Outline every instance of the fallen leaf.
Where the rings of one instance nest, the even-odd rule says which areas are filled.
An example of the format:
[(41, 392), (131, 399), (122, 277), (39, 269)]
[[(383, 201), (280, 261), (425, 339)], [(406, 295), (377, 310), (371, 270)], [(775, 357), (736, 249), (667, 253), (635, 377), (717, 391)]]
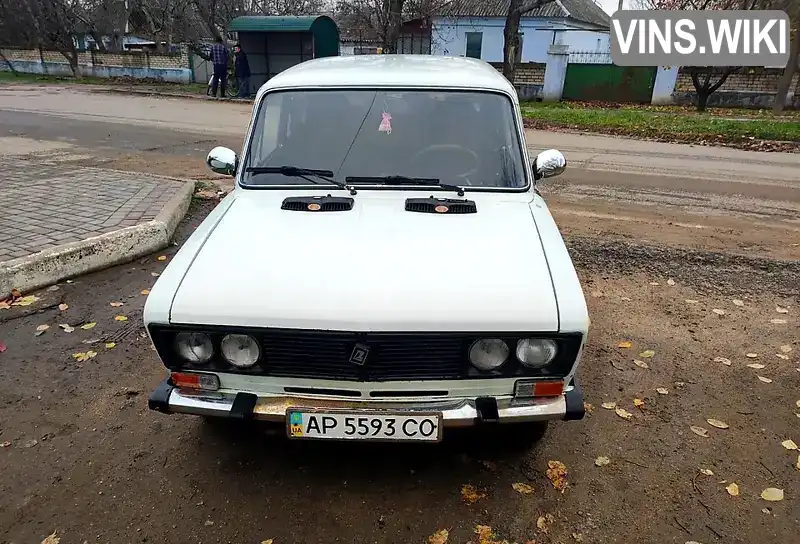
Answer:
[(706, 468), (702, 468), (699, 470), (701, 474), (703, 474), (707, 476), (713, 476), (714, 474), (712, 470)]
[(789, 312), (788, 308), (777, 306), (776, 305), (775, 311), (778, 313), (782, 314), (786, 314)]
[(105, 344), (105, 348), (108, 349), (113, 349), (116, 345), (116, 343), (114, 342), (109, 342)]
[(765, 365), (757, 363), (752, 363), (745, 366), (755, 369), (761, 369), (765, 368)]
[(798, 450), (798, 446), (793, 440), (789, 439), (782, 442), (781, 444), (785, 449), (790, 450)]
[(119, 307), (123, 306), (124, 303), (122, 302), (111, 302), (110, 305), (112, 307)]
[(591, 296), (595, 298), (600, 298), (604, 296), (602, 292), (598, 290), (595, 290), (591, 292)]
[(786, 324), (788, 320), (784, 319), (772, 319), (771, 318), (770, 323), (775, 324)]
[(690, 426), (691, 431), (699, 436), (704, 437), (709, 437), (709, 435), (708, 430), (702, 427), (696, 426)]
[(634, 359), (633, 363), (637, 366), (645, 369), (649, 369), (649, 365), (644, 361), (636, 359)]
[(685, 302), (688, 304), (696, 304), (700, 302), (698, 300), (690, 299), (685, 299)]
[(6, 310), (11, 308), (11, 306), (8, 302), (2, 301), (0, 301), (0, 309)]
[(468, 504), (472, 504), (476, 502), (481, 498), (486, 497), (484, 493), (480, 492), (472, 485), (467, 484), (461, 486), (461, 495), (463, 500)]
[(624, 301), (631, 301), (631, 299), (632, 298), (623, 296), (619, 298), (621, 299), (619, 300)]
[(448, 540), (449, 536), (449, 531), (446, 529), (440, 529), (428, 538), (428, 544), (446, 544)]
[(657, 282), (650, 282), (649, 284), (652, 286), (658, 286), (661, 285)]
[(268, 539), (266, 540), (262, 540), (260, 544), (273, 544), (274, 539)]
[(486, 460), (482, 460), (481, 463), (487, 470), (492, 471), (496, 471), (497, 467), (496, 463)]
[(58, 325), (64, 332), (69, 333), (73, 332), (75, 329), (71, 326), (70, 325), (65, 323), (66, 324), (60, 324)]
[(765, 383), (772, 383), (773, 380), (769, 378), (761, 376), (757, 376), (757, 378), (761, 381)]
[(67, 304), (63, 303), (58, 306), (58, 307), (60, 311), (66, 311), (69, 307)]
[(638, 354), (639, 357), (646, 358), (652, 358), (655, 354), (656, 353), (652, 350), (646, 350)]
[(79, 362), (87, 361), (87, 360), (96, 356), (98, 352), (90, 351), (84, 352), (73, 353), (72, 356), (74, 358)]
[(662, 395), (666, 395), (669, 393), (668, 389), (661, 387), (657, 388), (656, 387), (656, 391), (660, 394)]
[(157, 259), (159, 261), (164, 261), (168, 258), (166, 256), (162, 255), (163, 256), (158, 256)]
[(676, 283), (673, 279), (669, 278), (666, 283), (670, 286), (674, 286)]
[(738, 496), (739, 494), (739, 487), (736, 483), (732, 483), (725, 487), (729, 495), (734, 496)]
[(499, 544), (494, 541), (496, 535), (494, 533), (490, 526), (482, 525), (476, 525), (474, 529), (474, 533), (478, 536), (478, 544)]
[(612, 410), (616, 408), (616, 403), (614, 402), (605, 402), (601, 404), (601, 406), (602, 408)]
[(714, 427), (721, 429), (728, 429), (729, 425), (726, 423), (720, 420), (716, 419), (707, 419), (708, 424)]
[(622, 348), (630, 348), (632, 347), (632, 343), (629, 341), (620, 341), (617, 345), (617, 347)]
[(723, 364), (727, 366), (731, 366), (731, 360), (727, 358), (723, 357), (716, 357), (712, 360), (715, 362), (718, 362)]
[(43, 332), (49, 329), (50, 327), (49, 325), (45, 324), (37, 326), (36, 330), (40, 332)]
[(55, 531), (40, 542), (42, 543), (40, 544), (59, 544), (60, 542), (60, 537), (57, 536), (57, 532)]
[(552, 524), (556, 519), (549, 513), (544, 516), (540, 516), (537, 520), (537, 527), (541, 532), (546, 533), (548, 532), (548, 525)]
[(0, 442), (0, 447), (6, 448), (4, 447), (9, 447), (11, 446), (11, 442), (9, 441), (5, 441), (1, 443)]
[(790, 353), (792, 350), (792, 346), (787, 344), (785, 345), (781, 345), (780, 348), (779, 348), (781, 352), (786, 353)]
[(631, 420), (632, 418), (632, 414), (626, 410), (622, 408), (615, 408), (615, 413), (620, 417), (627, 420)]
[(796, 407), (800, 408), (800, 400), (797, 400), (796, 403)]
[(11, 303), (12, 306), (28, 306), (39, 300), (39, 298), (33, 295), (28, 295), (30, 296), (21, 297)]
[(154, 277), (159, 277), (160, 275), (159, 273), (155, 272), (151, 272), (151, 276)]
[(605, 456), (600, 456), (595, 459), (595, 465), (599, 467), (605, 466), (609, 464), (611, 462), (610, 461), (609, 457)]
[(141, 291), (141, 294), (143, 295), (147, 295), (151, 292), (150, 291), (149, 289), (145, 289)]
[(783, 360), (788, 360), (789, 358), (790, 357), (786, 355), (781, 353), (776, 353), (775, 356)]
[(80, 326), (80, 328), (84, 330), (88, 330), (93, 328), (96, 326), (96, 322), (88, 322), (90, 323), (86, 323)]
[(566, 479), (567, 471), (566, 467), (562, 462), (553, 460), (548, 460), (548, 467), (546, 474), (553, 484), (554, 487), (564, 492), (568, 484)]
[(796, 462), (796, 467), (799, 471), (800, 469), (800, 455), (798, 455), (797, 464)]
[(733, 299), (732, 301), (734, 305), (739, 306), (744, 306), (744, 302), (742, 300), (738, 299)]
[(782, 489), (772, 488), (765, 488), (761, 494), (761, 498), (767, 501), (774, 502), (783, 500), (784, 496), (784, 492)]
[(712, 312), (716, 314), (721, 316), (726, 314), (725, 310), (721, 309), (715, 309), (717, 308), (713, 309), (712, 308)]
[(634, 406), (641, 409), (642, 408), (644, 407), (645, 403), (642, 399), (636, 398), (634, 398), (633, 401)]
[(758, 356), (758, 354), (756, 353), (747, 353), (744, 355), (748, 358), (757, 358)]
[(534, 488), (528, 484), (519, 482), (514, 482), (516, 483), (512, 483), (512, 488), (519, 493), (524, 494), (531, 494), (534, 492)]
[(586, 413), (592, 413), (594, 409), (594, 407), (591, 403), (585, 402), (584, 403), (584, 409)]
[(127, 321), (128, 319), (126, 316), (122, 315), (118, 315), (114, 317), (115, 322), (116, 321)]

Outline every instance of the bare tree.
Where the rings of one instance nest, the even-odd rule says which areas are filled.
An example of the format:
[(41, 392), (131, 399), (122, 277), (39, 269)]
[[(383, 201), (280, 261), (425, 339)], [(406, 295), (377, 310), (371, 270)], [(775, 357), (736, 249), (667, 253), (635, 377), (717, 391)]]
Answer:
[(344, 28), (355, 31), (357, 35), (373, 36), (378, 40), (384, 53), (396, 53), (403, 22), (413, 19), (430, 17), (449, 0), (340, 0), (336, 6), (335, 15), (340, 24)]
[(515, 74), (517, 53), (519, 49), (519, 27), (522, 16), (555, 0), (510, 0), (504, 28), (504, 51), (503, 74), (507, 79), (513, 83)]
[(773, 107), (773, 113), (780, 114), (783, 112), (794, 75), (798, 69), (798, 64), (800, 64), (800, 3), (796, 0), (782, 0), (773, 9), (782, 9), (790, 16), (790, 21), (794, 27), (793, 34), (791, 37), (790, 56), (781, 78), (778, 83), (777, 90)]

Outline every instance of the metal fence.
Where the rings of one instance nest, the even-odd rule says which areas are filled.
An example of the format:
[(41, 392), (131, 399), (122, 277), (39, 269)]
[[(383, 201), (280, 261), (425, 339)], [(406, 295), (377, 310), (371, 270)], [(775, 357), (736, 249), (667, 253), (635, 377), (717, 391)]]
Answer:
[(610, 51), (569, 51), (569, 58), (568, 62), (571, 64), (612, 64)]

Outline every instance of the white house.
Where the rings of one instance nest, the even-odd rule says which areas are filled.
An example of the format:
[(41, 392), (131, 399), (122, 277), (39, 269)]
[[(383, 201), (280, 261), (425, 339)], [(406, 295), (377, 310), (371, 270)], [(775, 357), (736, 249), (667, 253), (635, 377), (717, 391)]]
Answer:
[[(605, 52), (610, 50), (609, 34), (610, 18), (593, 0), (556, 0), (524, 15), (521, 20), (519, 30), (521, 46), (517, 62), (546, 62), (547, 49), (552, 44), (569, 44), (571, 52)], [(453, 0), (439, 9), (437, 15), (431, 17), (431, 54), (474, 57), (489, 62), (503, 62), (503, 33), (509, 0)]]

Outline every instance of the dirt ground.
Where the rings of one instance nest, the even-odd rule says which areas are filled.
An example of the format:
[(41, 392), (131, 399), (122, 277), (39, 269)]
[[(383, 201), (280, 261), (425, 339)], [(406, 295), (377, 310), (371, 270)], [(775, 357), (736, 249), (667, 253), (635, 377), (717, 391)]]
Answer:
[[(297, 542), (418, 543), (447, 528), (450, 542), (586, 543), (795, 542), (800, 529), (798, 452), (780, 444), (786, 440), (800, 441), (800, 343), (798, 339), (798, 262), (777, 266), (705, 251), (676, 250), (577, 235), (567, 238), (583, 281), (593, 323), (580, 375), (591, 411), (583, 421), (553, 423), (539, 446), (527, 453), (477, 441), (468, 433), (448, 436), (440, 446), (415, 446), (291, 443), (275, 428), (260, 426), (218, 430), (191, 416), (168, 416), (148, 411), (145, 397), (165, 374), (141, 328), (142, 293), (166, 265), (153, 257), (80, 278), (39, 293), (35, 304), (0, 311), (0, 339), (8, 348), (0, 356), (0, 465), (0, 541), (35, 544), (55, 532), (63, 544), (87, 542)], [(545, 475), (551, 459), (565, 464), (569, 486), (560, 493)], [(196, 202), (177, 235), (180, 242), (200, 221), (211, 205)], [(770, 486), (784, 491), (781, 502), (766, 502), (759, 495)], [(463, 485), (473, 485), (482, 497), (469, 505), (461, 495)], [(631, 414), (628, 420), (601, 405), (610, 401)], [(71, 355), (91, 349), (98, 354), (80, 363)], [(533, 494), (518, 493), (511, 485), (520, 482), (533, 486)], [(495, 537), (475, 534), (477, 525), (490, 526)], [(60, 322), (77, 327), (70, 334), (58, 328)], [(724, 421), (726, 429), (715, 428), (707, 419)], [(732, 483), (739, 485), (737, 497), (725, 490)], [(37, 326), (46, 324), (51, 328), (36, 337)], [(88, 321), (98, 324), (87, 331), (78, 327)], [(690, 426), (703, 427), (705, 437), (694, 433)], [(611, 462), (597, 467), (601, 455)]]

